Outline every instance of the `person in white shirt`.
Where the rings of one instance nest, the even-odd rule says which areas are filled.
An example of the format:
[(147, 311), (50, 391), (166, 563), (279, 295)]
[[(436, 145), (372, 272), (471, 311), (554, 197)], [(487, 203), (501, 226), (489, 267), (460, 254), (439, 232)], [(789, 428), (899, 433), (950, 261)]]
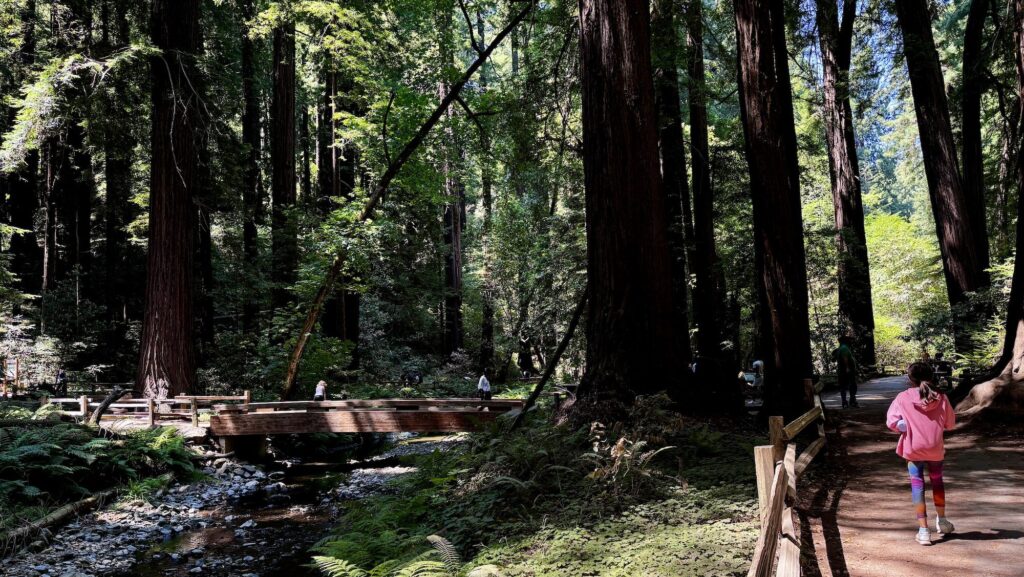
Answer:
[(478, 382), (478, 394), (480, 399), (485, 400), (491, 400), (491, 389), (489, 380), (487, 378), (486, 371), (484, 371), (480, 378)]
[(316, 401), (324, 401), (326, 398), (326, 383), (323, 379), (317, 383), (313, 400)]

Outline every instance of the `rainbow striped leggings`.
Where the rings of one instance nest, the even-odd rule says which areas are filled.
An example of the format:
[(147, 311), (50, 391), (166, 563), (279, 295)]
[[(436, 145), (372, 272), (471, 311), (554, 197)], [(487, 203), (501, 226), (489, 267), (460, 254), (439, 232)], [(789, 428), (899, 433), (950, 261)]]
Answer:
[(908, 468), (912, 491), (912, 496), (918, 519), (926, 519), (925, 486), (924, 473), (926, 466), (931, 484), (934, 504), (941, 514), (945, 507), (945, 497), (943, 475), (943, 461), (908, 461)]

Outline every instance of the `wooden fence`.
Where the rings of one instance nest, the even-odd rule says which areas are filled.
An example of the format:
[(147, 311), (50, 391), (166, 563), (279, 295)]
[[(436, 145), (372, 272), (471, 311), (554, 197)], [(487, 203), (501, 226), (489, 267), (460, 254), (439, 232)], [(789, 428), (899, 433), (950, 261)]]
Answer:
[[(162, 421), (191, 421), (192, 425), (198, 427), (200, 413), (211, 413), (214, 403), (237, 402), (247, 406), (251, 401), (251, 393), (247, 389), (242, 395), (233, 396), (182, 395), (167, 399), (124, 399), (110, 404), (106, 413), (101, 417), (102, 421), (109, 421), (129, 419), (144, 421), (147, 425), (152, 426)], [(80, 418), (87, 418), (95, 408), (99, 407), (102, 402), (100, 398), (84, 395), (77, 397), (43, 399), (43, 404), (51, 403), (60, 406), (62, 414)], [(74, 407), (65, 411), (65, 406)]]
[[(814, 407), (787, 425), (781, 416), (769, 416), (770, 445), (755, 447), (754, 453), (761, 527), (748, 577), (800, 577), (800, 535), (795, 526), (793, 518), (793, 507), (797, 494), (797, 483), (809, 464), (825, 445), (824, 414), (820, 398), (817, 394), (812, 394)], [(797, 457), (797, 446), (793, 441), (800, 432), (816, 422), (818, 438), (812, 442)]]

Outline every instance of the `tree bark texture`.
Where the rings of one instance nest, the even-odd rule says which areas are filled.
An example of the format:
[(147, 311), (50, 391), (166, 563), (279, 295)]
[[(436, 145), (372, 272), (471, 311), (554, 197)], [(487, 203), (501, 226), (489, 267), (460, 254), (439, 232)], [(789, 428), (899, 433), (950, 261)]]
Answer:
[(272, 216), (271, 220), (273, 297), (274, 307), (284, 307), (293, 301), (290, 289), (296, 278), (296, 266), (298, 257), (297, 230), (292, 211), (296, 203), (295, 126), (295, 23), (285, 23), (277, 25), (273, 34), (273, 90), (271, 114)]
[[(903, 38), (903, 44), (917, 117), (922, 153), (950, 303), (955, 306), (965, 302), (968, 293), (977, 291), (988, 285), (988, 278), (974, 226), (957, 159), (941, 67), (931, 28), (931, 14), (927, 0), (895, 0), (896, 11)], [(956, 331), (957, 351), (963, 352), (971, 347), (965, 331)]]
[[(442, 352), (448, 356), (463, 347), (463, 319), (462, 315), (463, 281), (463, 247), (462, 238), (465, 225), (465, 187), (459, 174), (462, 146), (455, 134), (452, 124), (454, 120), (453, 110), (449, 107), (446, 111), (445, 137), (442, 151), (441, 174), (444, 182), (443, 237), (445, 248), (444, 276), (445, 282), (444, 291)], [(444, 102), (451, 89), (446, 76), (453, 63), (452, 44), (453, 26), (452, 19), (454, 7), (446, 2), (442, 2), (438, 25), (440, 36), (440, 66), (442, 78), (438, 86), (438, 100)]]
[(964, 34), (961, 109), (963, 164), (963, 187), (981, 269), (988, 270), (990, 261), (990, 250), (986, 219), (986, 203), (981, 116), (981, 99), (986, 86), (985, 69), (988, 63), (983, 52), (983, 42), (985, 22), (987, 16), (988, 0), (971, 0)]
[[(241, 73), (243, 104), (242, 120), (243, 164), (242, 201), (243, 205), (242, 218), (243, 253), (250, 275), (257, 276), (259, 257), (257, 221), (261, 211), (262, 191), (259, 162), (261, 151), (259, 96), (255, 83), (254, 44), (248, 33), (248, 24), (242, 24), (241, 29)], [(258, 329), (258, 314), (259, 304), (255, 282), (250, 281), (244, 298), (242, 318), (243, 330), (250, 335)], [(241, 13), (244, 23), (249, 23), (255, 16), (253, 0), (240, 0)]]
[(840, 331), (853, 339), (857, 357), (863, 365), (875, 365), (874, 325), (870, 276), (864, 221), (861, 182), (850, 98), (850, 84), (849, 75), (856, 4), (856, 0), (843, 0), (841, 24), (838, 15), (837, 0), (816, 0), (816, 14), (823, 73), (823, 110), (835, 219), (837, 248), (839, 255), (837, 274)]
[(678, 392), (684, 372), (683, 337), (675, 323), (665, 197), (658, 163), (657, 126), (650, 58), (650, 35), (648, 7), (646, 0), (580, 0), (580, 13), (586, 223), (588, 248), (587, 263), (589, 290), (586, 367), (580, 394), (628, 402), (635, 394), (661, 391)]
[(803, 380), (812, 373), (809, 331), (807, 283), (795, 131), (784, 27), (784, 9), (782, 0), (734, 0), (738, 50), (740, 100), (752, 192), (755, 238), (756, 270), (766, 350), (766, 387), (764, 413), (791, 416), (799, 413), (805, 408)]
[[(494, 175), (491, 168), (491, 136), (488, 128), (481, 128), (480, 164), (481, 168), (481, 194), (484, 214), (482, 226), (483, 264), (481, 307), (481, 339), (478, 365), (480, 371), (492, 375), (495, 349), (494, 340), (495, 318), (494, 291), (492, 276), (491, 247), (491, 239), (493, 224), (493, 193)], [(485, 23), (480, 11), (477, 11), (477, 35), (481, 50), (486, 48)], [(480, 72), (480, 85), (483, 92), (488, 90), (489, 77), (486, 63)]]
[(200, 120), (199, 97), (192, 89), (196, 75), (195, 55), (200, 49), (200, 0), (153, 0), (151, 19), (152, 41), (161, 53), (151, 57), (152, 91), (152, 142), (149, 250), (147, 266), (146, 305), (141, 339), (136, 391), (148, 397), (165, 397), (193, 391), (197, 379), (193, 341), (193, 250), (195, 238), (193, 192), (197, 187), (197, 129)]
[(701, 0), (690, 0), (687, 16), (687, 23), (689, 54), (688, 67), (690, 124), (694, 229), (694, 260), (690, 263), (695, 277), (694, 304), (698, 349), (701, 357), (723, 362), (722, 339), (722, 318), (724, 313), (723, 288), (716, 280), (719, 267), (714, 228), (714, 195), (712, 185), (708, 138), (707, 96), (703, 44), (703, 21)]
[[(677, 7), (675, 0), (654, 0), (651, 6), (651, 29), (653, 80), (657, 113), (659, 148), (668, 227), (668, 243), (671, 260), (671, 283), (673, 294), (673, 320), (681, 334), (689, 334), (687, 290), (688, 279), (687, 260), (687, 243), (693, 236), (692, 226), (687, 235), (685, 214), (689, 213), (690, 199), (686, 168), (686, 156), (681, 122), (680, 97), (677, 68), (678, 46), (675, 13)], [(684, 363), (691, 358), (688, 339), (683, 342)]]

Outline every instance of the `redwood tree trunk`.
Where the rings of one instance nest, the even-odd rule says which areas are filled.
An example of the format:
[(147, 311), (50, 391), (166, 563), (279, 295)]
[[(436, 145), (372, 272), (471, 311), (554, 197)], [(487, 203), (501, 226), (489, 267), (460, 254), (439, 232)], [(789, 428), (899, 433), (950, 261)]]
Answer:
[(191, 82), (196, 73), (195, 55), (200, 48), (200, 0), (152, 0), (151, 31), (154, 45), (162, 53), (151, 57), (152, 93), (152, 137), (149, 247), (147, 268), (146, 307), (141, 338), (136, 391), (148, 397), (172, 396), (192, 391), (197, 380), (193, 343), (193, 300), (192, 296), (194, 229), (192, 195), (198, 184), (196, 131), (199, 124), (199, 109), (184, 104), (196, 101)]
[(752, 193), (758, 283), (764, 320), (764, 341), (771, 356), (766, 362), (766, 392), (763, 413), (792, 416), (807, 407), (802, 380), (812, 375), (809, 331), (807, 283), (795, 131), (785, 38), (783, 4), (782, 0), (734, 0), (738, 49), (740, 101)]
[[(495, 314), (490, 245), (493, 223), (493, 174), (490, 159), (491, 153), (490, 134), (482, 128), (480, 153), (481, 179), (481, 194), (484, 213), (482, 226), (483, 264), (481, 307), (481, 340), (479, 356), (479, 370), (493, 376)], [(477, 11), (477, 33), (481, 49), (486, 48), (485, 23), (480, 11)], [(487, 92), (489, 80), (487, 65), (483, 64), (480, 74), (481, 91)]]
[(849, 74), (856, 0), (844, 0), (841, 26), (838, 16), (837, 0), (816, 0), (817, 18), (822, 62), (824, 95), (823, 108), (835, 218), (837, 248), (839, 253), (837, 281), (838, 286), (840, 332), (853, 338), (858, 359), (864, 365), (875, 365), (873, 308), (859, 169), (850, 98)]
[(713, 198), (708, 138), (707, 96), (704, 66), (702, 0), (692, 0), (689, 5), (687, 20), (689, 55), (688, 65), (690, 125), (694, 212), (694, 260), (690, 263), (695, 276), (694, 304), (698, 349), (702, 358), (709, 359), (720, 365), (727, 364), (721, 345), (723, 338), (721, 326), (724, 307), (722, 295), (725, 289), (716, 280), (719, 265), (715, 240)]
[(650, 32), (646, 0), (581, 0), (580, 7), (585, 199), (588, 249), (587, 262), (589, 289), (586, 368), (580, 394), (628, 402), (636, 393), (666, 390), (677, 392), (685, 370), (682, 333), (673, 321), (674, 302), (667, 227), (668, 217), (658, 162), (657, 125), (650, 60)]
[[(684, 206), (689, 211), (690, 199), (686, 170), (686, 156), (681, 123), (680, 98), (677, 67), (678, 49), (677, 32), (674, 14), (676, 6), (674, 0), (654, 0), (651, 6), (651, 29), (653, 78), (657, 111), (659, 147), (667, 217), (669, 252), (670, 250), (673, 299), (673, 320), (681, 334), (688, 334), (689, 327), (687, 307), (687, 241), (693, 235), (687, 236), (684, 221)], [(684, 362), (688, 363), (690, 359), (689, 343), (687, 339), (683, 344)]]
[[(242, 217), (243, 253), (249, 274), (253, 279), (258, 278), (258, 261), (259, 257), (257, 223), (262, 195), (259, 162), (261, 151), (259, 98), (255, 84), (254, 57), (254, 44), (248, 33), (248, 25), (243, 23), (241, 43), (241, 73), (243, 102), (242, 125), (242, 138), (244, 150), (243, 165)], [(244, 333), (253, 334), (258, 328), (258, 294), (254, 283), (249, 283), (243, 302), (242, 325)], [(255, 16), (253, 0), (241, 0), (241, 12), (244, 22), (250, 22)]]
[(982, 46), (988, 0), (971, 0), (964, 34), (961, 109), (963, 160), (963, 187), (981, 269), (986, 271), (989, 267), (989, 255), (990, 251), (986, 220), (986, 203), (983, 156), (981, 113), (981, 100), (986, 85), (985, 70), (987, 63), (983, 54)]
[[(984, 259), (974, 226), (968, 196), (965, 192), (957, 159), (941, 67), (932, 32), (929, 6), (926, 0), (895, 0), (896, 11), (903, 38), (903, 43), (915, 106), (922, 152), (950, 303), (954, 306), (966, 302), (967, 293), (980, 290), (988, 285), (988, 275), (984, 268)], [(966, 331), (960, 330), (955, 333), (957, 352), (964, 352), (972, 346)]]
[(273, 93), (271, 115), (271, 145), (272, 183), (272, 271), (274, 287), (273, 297), (275, 308), (285, 306), (293, 300), (289, 289), (296, 279), (296, 265), (298, 257), (296, 224), (291, 213), (296, 201), (295, 131), (295, 29), (293, 22), (276, 26), (273, 36)]
[[(464, 223), (465, 188), (458, 173), (458, 161), (461, 157), (461, 144), (457, 142), (452, 124), (454, 111), (450, 108), (446, 111), (445, 140), (441, 170), (444, 181), (443, 235), (446, 255), (444, 264), (445, 280), (444, 292), (442, 353), (449, 355), (463, 347), (462, 291), (463, 285), (462, 258), (462, 238)], [(442, 75), (446, 75), (452, 64), (452, 6), (442, 2), (442, 12), (439, 19), (441, 66)], [(451, 89), (446, 78), (439, 83), (438, 92), (439, 101), (444, 101)]]

